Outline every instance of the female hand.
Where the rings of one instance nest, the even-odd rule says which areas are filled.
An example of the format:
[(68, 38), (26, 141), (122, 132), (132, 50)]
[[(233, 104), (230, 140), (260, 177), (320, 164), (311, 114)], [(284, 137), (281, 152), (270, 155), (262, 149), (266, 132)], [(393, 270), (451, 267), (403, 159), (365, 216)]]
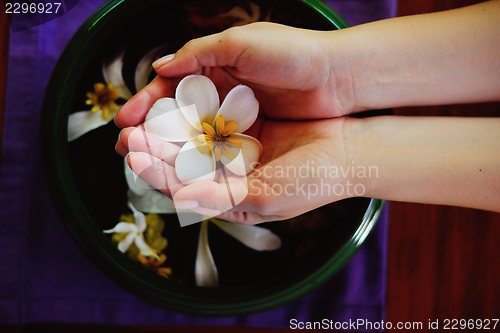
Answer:
[(249, 224), (291, 218), (331, 202), (352, 196), (364, 195), (364, 187), (353, 179), (349, 173), (343, 177), (342, 172), (331, 173), (335, 170), (346, 170), (349, 158), (345, 139), (349, 130), (350, 122), (359, 120), (343, 118), (336, 119), (300, 122), (260, 120), (248, 131), (262, 142), (264, 149), (260, 162), (247, 177), (229, 177), (220, 181), (205, 181), (184, 185), (177, 179), (170, 156), (174, 156), (179, 150), (179, 146), (167, 142), (145, 132), (140, 128), (129, 128), (122, 131), (120, 141), (126, 149), (135, 152), (128, 155), (127, 160), (132, 169), (145, 181), (173, 198), (176, 209), (190, 209), (203, 215), (216, 216), (229, 221)]
[(239, 84), (243, 84), (251, 87), (260, 103), (262, 116), (271, 119), (321, 119), (341, 116), (349, 112), (351, 100), (347, 101), (352, 91), (349, 74), (340, 65), (333, 71), (332, 55), (326, 48), (331, 44), (332, 32), (304, 30), (271, 23), (260, 22), (240, 27), (232, 28), (217, 34), (204, 37), (190, 41), (174, 55), (167, 56), (156, 61), (153, 66), (159, 76), (119, 110), (115, 120), (119, 127), (135, 126), (144, 121), (145, 115), (155, 101), (162, 97), (173, 97), (176, 85), (180, 79), (187, 75), (196, 73), (206, 75), (215, 83), (222, 100), (230, 89)]

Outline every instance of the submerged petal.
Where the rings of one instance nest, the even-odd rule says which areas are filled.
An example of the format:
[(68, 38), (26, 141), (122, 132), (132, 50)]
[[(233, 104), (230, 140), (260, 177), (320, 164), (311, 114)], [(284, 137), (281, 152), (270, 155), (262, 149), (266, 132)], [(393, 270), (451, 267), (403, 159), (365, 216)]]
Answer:
[(137, 231), (141, 233), (146, 229), (147, 223), (146, 225), (145, 215), (141, 212), (138, 211), (132, 204), (133, 203), (128, 202), (128, 205), (131, 210), (132, 210), (134, 216), (136, 227), (137, 225)]
[(166, 49), (166, 46), (159, 46), (146, 54), (139, 62), (136, 68), (135, 75), (135, 85), (136, 91), (138, 91), (145, 87), (148, 83), (150, 74), (153, 70), (152, 64), (154, 60), (158, 59)]
[(132, 94), (128, 88), (125, 84), (122, 73), (124, 52), (123, 50), (119, 55), (108, 64), (103, 63), (103, 75), (107, 83), (111, 82), (119, 91), (121, 97), (128, 100), (132, 97)]
[(68, 141), (72, 141), (92, 130), (101, 126), (105, 125), (111, 121), (115, 117), (116, 112), (110, 112), (107, 118), (103, 120), (102, 111), (100, 110), (96, 112), (82, 111), (71, 114), (68, 119)]
[(127, 195), (130, 202), (140, 211), (147, 213), (167, 214), (172, 213), (176, 213), (176, 210), (173, 206), (172, 200), (167, 196), (154, 189), (149, 189), (142, 195), (138, 195), (132, 191), (128, 191)]
[(201, 224), (195, 267), (195, 275), (196, 285), (199, 286), (213, 287), (218, 285), (218, 275), (214, 260), (209, 247), (208, 238), (208, 222), (204, 220)]
[(147, 244), (142, 236), (137, 236), (139, 237), (136, 237), (134, 242), (137, 247), (142, 255), (144, 256), (148, 256), (155, 255), (155, 254), (152, 250)]
[(188, 122), (185, 116), (193, 113), (196, 114), (196, 111), (193, 105), (180, 108), (175, 99), (169, 98), (162, 98), (155, 102), (153, 106), (148, 113), (145, 120), (144, 127), (146, 131), (156, 135), (164, 140), (172, 142), (184, 142), (195, 138), (200, 132)]
[(136, 233), (129, 233), (118, 245), (118, 249), (122, 252), (126, 252), (130, 246), (134, 241), (136, 237)]
[(137, 232), (137, 226), (134, 224), (126, 222), (119, 222), (114, 228), (102, 231), (105, 233), (130, 233)]
[(242, 159), (236, 158), (232, 160), (228, 159), (225, 155), (222, 155), (220, 160), (230, 171), (239, 176), (243, 176), (251, 172), (256, 162), (258, 162), (262, 153), (262, 146), (260, 142), (256, 139), (250, 136), (243, 134), (233, 134), (230, 136), (239, 139), (242, 143), (242, 148), (234, 147), (230, 147), (237, 155), (241, 154)]
[(257, 118), (259, 109), (259, 104), (252, 91), (249, 87), (242, 85), (238, 85), (229, 92), (223, 102), (216, 116), (223, 115), (226, 121), (236, 121), (238, 126), (235, 131), (241, 133), (247, 130), (254, 123)]
[(188, 106), (194, 104), (197, 111), (197, 115), (191, 114), (185, 115), (190, 124), (201, 132), (201, 123), (205, 122), (212, 124), (219, 107), (219, 96), (216, 87), (210, 79), (201, 75), (190, 75), (181, 80), (176, 90), (176, 99), (180, 107)]
[(247, 246), (258, 251), (267, 251), (279, 249), (281, 245), (281, 239), (268, 229), (252, 225), (247, 225), (228, 222), (212, 218), (211, 221), (223, 230)]
[(214, 179), (215, 173), (215, 162), (213, 154), (204, 154), (199, 150), (207, 145), (197, 140), (187, 141), (181, 149), (175, 161), (175, 171), (177, 176), (182, 183), (187, 184), (193, 183), (199, 181), (210, 181)]

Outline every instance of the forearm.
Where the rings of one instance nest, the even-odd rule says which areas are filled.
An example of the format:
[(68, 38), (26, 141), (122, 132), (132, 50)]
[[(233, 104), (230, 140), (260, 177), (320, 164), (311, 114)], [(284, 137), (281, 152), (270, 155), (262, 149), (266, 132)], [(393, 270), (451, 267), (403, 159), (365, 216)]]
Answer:
[(355, 111), (403, 106), (480, 102), (500, 99), (500, 1), (491, 1), (485, 3), (444, 12), (404, 17), (375, 22), (339, 31), (332, 32), (328, 44), (331, 65), (336, 91), (331, 91), (339, 96), (340, 102), (347, 111)]
[(398, 201), (453, 205), (500, 211), (500, 119), (483, 118), (405, 117), (388, 116), (371, 118), (362, 120), (353, 120), (348, 127), (347, 155), (352, 164), (373, 167), (369, 177), (355, 180), (365, 185), (367, 196)]

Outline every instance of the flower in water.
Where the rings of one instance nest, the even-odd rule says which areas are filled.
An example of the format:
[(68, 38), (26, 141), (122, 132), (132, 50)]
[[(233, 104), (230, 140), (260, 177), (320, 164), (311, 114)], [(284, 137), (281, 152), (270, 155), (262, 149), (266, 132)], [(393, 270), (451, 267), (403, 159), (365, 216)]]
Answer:
[(158, 257), (153, 256), (149, 256), (148, 258), (140, 254), (136, 257), (142, 265), (148, 269), (161, 276), (168, 278), (168, 276), (172, 274), (172, 269), (167, 267), (161, 267), (167, 258), (166, 255), (162, 254)]
[(87, 95), (88, 99), (86, 102), (87, 105), (91, 105), (93, 106), (90, 112), (95, 113), (101, 110), (101, 117), (105, 120), (109, 117), (110, 113), (118, 111), (119, 107), (115, 102), (120, 96), (119, 90), (113, 86), (113, 85), (110, 81), (107, 85), (100, 83), (96, 83), (94, 86), (94, 92), (88, 92)]
[[(175, 98), (163, 98), (157, 101), (147, 114), (144, 126), (145, 130), (167, 141), (184, 143), (175, 160), (175, 168), (177, 176), (183, 183), (187, 184), (202, 180), (214, 180), (216, 172), (217, 163), (221, 163), (230, 171), (238, 176), (244, 176), (252, 170), (251, 165), (259, 160), (262, 150), (260, 142), (253, 137), (243, 134), (256, 120), (259, 108), (259, 104), (250, 88), (241, 84), (233, 88), (219, 107), (219, 96), (215, 86), (209, 78), (201, 75), (190, 75), (181, 80), (176, 90)], [(241, 153), (243, 159), (235, 159)]]
[(132, 210), (135, 221), (135, 223), (126, 222), (124, 221), (120, 222), (113, 228), (108, 230), (104, 230), (104, 233), (121, 233), (125, 234), (124, 238), (118, 243), (118, 248), (121, 252), (125, 253), (130, 247), (133, 243), (139, 249), (140, 253), (144, 256), (156, 256), (155, 252), (152, 249), (146, 242), (143, 234), (147, 227), (146, 218), (144, 214), (136, 210), (133, 205), (129, 203), (128, 206)]
[(162, 214), (177, 213), (170, 198), (152, 187), (135, 174), (124, 159), (124, 168), (126, 181), (129, 188), (127, 194), (129, 202), (138, 210), (144, 213), (153, 213)]
[(235, 238), (245, 245), (257, 251), (268, 251), (275, 250), (281, 247), (281, 242), (280, 238), (268, 229), (252, 225), (246, 225), (233, 223), (214, 218), (210, 218), (202, 222), (200, 231), (195, 268), (195, 277), (196, 285), (201, 286), (213, 287), (218, 285), (218, 272), (211, 252), (209, 247), (208, 236), (208, 223), (211, 222), (218, 226), (221, 229)]
[[(91, 110), (80, 111), (70, 114), (68, 121), (68, 141), (74, 140), (88, 132), (94, 129), (107, 124), (114, 118), (121, 105), (115, 103), (120, 99), (127, 100), (132, 97), (132, 93), (125, 83), (122, 72), (124, 52), (122, 52), (109, 63), (103, 63), (102, 72), (105, 83), (98, 83), (94, 84), (94, 92), (88, 92), (86, 104), (92, 106)], [(162, 54), (166, 47), (160, 47), (154, 49), (145, 55), (140, 61), (136, 69), (135, 76), (135, 87), (138, 92), (141, 89), (147, 84), (149, 76), (152, 70), (151, 63)]]

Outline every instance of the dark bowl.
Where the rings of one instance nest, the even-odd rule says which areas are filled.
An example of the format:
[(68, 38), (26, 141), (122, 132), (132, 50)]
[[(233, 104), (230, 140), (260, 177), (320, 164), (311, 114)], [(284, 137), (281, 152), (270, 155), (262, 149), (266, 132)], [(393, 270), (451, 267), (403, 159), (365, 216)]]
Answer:
[[(165, 225), (162, 235), (169, 240), (164, 252), (168, 258), (165, 265), (172, 268), (172, 275), (167, 279), (152, 272), (122, 253), (103, 230), (111, 228), (119, 221), (120, 215), (129, 212), (127, 205), (127, 186), (123, 170), (123, 158), (114, 153), (114, 145), (120, 130), (111, 122), (68, 143), (68, 118), (71, 113), (90, 108), (85, 104), (86, 92), (93, 90), (93, 83), (103, 81), (102, 64), (119, 50), (125, 50), (123, 73), (124, 80), (132, 86), (134, 69), (141, 57), (151, 49), (164, 44), (163, 54), (173, 53), (190, 39), (220, 31), (234, 24), (236, 19), (220, 18), (220, 14), (238, 5), (250, 14), (252, 10), (250, 2), (237, 0), (205, 1), (200, 0), (178, 1), (152, 0), (147, 1), (115, 0), (107, 3), (94, 13), (80, 28), (66, 48), (55, 69), (45, 96), (42, 127), (44, 163), (54, 199), (62, 214), (65, 225), (75, 240), (98, 266), (114, 281), (140, 297), (173, 310), (201, 315), (220, 316), (237, 315), (261, 311), (292, 301), (317, 287), (343, 267), (359, 248), (375, 224), (383, 205), (382, 200), (365, 198), (350, 199), (331, 204), (294, 219), (260, 225), (271, 230), (281, 238), (283, 246), (279, 250), (263, 252), (251, 250), (215, 227), (209, 226), (210, 246), (219, 271), (219, 287), (197, 287), (194, 282), (194, 267), (200, 223), (180, 228), (176, 214), (162, 214)], [(259, 20), (265, 19), (293, 26), (319, 30), (341, 29), (347, 26), (340, 17), (320, 1), (281, 0), (252, 0), (260, 9)]]

